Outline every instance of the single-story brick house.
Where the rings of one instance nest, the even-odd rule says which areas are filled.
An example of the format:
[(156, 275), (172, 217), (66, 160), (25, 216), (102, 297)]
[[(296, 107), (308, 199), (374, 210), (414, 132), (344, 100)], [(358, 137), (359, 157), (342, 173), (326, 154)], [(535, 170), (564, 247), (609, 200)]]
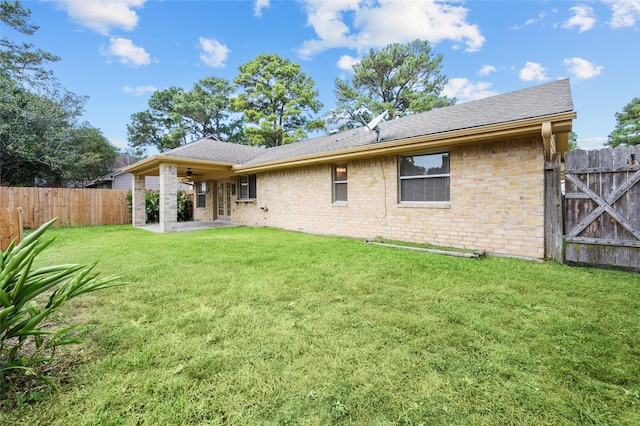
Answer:
[(168, 233), (176, 227), (176, 192), (179, 179), (189, 176), (195, 181), (194, 220), (226, 219), (239, 224), (275, 227), (306, 232), (364, 238), (382, 238), (435, 244), (441, 246), (484, 250), (490, 254), (539, 259), (545, 257), (545, 161), (557, 152), (565, 153), (575, 113), (568, 79), (564, 79), (504, 94), (382, 122), (374, 132), (364, 127), (271, 148), (262, 148), (227, 143), (208, 137), (146, 159), (123, 170), (134, 175), (133, 190), (134, 199), (133, 226), (145, 225), (144, 196), (144, 178), (148, 175), (160, 176), (161, 208), (160, 212), (161, 230)]

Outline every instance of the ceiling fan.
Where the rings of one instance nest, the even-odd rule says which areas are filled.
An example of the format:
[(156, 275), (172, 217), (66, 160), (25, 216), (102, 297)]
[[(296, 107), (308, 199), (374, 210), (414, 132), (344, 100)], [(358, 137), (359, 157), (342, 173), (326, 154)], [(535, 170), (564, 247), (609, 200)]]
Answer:
[(200, 174), (194, 173), (193, 172), (191, 169), (192, 168), (187, 168), (186, 173), (187, 178), (190, 178), (196, 176), (200, 176)]

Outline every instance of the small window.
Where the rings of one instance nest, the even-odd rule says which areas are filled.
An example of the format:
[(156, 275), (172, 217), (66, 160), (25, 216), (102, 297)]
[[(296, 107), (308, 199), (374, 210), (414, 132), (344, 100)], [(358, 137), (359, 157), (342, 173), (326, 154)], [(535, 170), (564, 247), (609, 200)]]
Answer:
[(206, 208), (206, 194), (207, 186), (205, 181), (202, 181), (198, 183), (197, 188), (197, 196), (196, 207), (199, 208)]
[(251, 175), (247, 175), (239, 176), (238, 179), (239, 188), (238, 197), (239, 200), (251, 200), (256, 199), (257, 192), (256, 189), (256, 175), (255, 174)]
[(342, 164), (337, 164), (333, 166), (333, 202), (344, 202), (348, 201), (348, 191), (347, 168), (347, 162)]
[(404, 156), (399, 158), (399, 202), (448, 202), (450, 199), (450, 161), (448, 152), (447, 153), (434, 154), (411, 156)]

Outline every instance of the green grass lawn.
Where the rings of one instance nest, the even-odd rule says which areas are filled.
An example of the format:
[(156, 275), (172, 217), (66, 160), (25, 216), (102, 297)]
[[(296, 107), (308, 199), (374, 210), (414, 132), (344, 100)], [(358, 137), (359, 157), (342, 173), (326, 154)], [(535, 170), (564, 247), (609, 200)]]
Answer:
[(264, 228), (225, 228), (190, 233), (156, 234), (124, 226), (51, 230), (59, 239), (39, 257), (40, 264), (101, 261), (98, 267), (105, 274), (119, 274), (131, 284), (74, 299), (58, 316), (60, 322), (79, 322), (91, 325), (85, 344), (74, 346), (58, 392), (44, 396), (40, 401), (0, 411), (0, 424), (31, 425), (72, 425), (289, 424), (442, 425), (640, 424), (640, 274), (496, 258), (466, 259), (367, 245), (358, 240), (317, 236)]

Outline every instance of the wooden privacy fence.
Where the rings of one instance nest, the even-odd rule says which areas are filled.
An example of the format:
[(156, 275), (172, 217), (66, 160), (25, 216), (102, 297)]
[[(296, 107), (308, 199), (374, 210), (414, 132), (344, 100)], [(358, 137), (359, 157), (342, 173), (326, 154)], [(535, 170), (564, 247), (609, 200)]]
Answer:
[(570, 262), (630, 268), (640, 270), (640, 161), (640, 146), (601, 149), (597, 151), (587, 151), (579, 150), (566, 153), (565, 158), (565, 240), (566, 246), (565, 259)]
[(54, 227), (123, 224), (132, 223), (126, 196), (129, 191), (125, 190), (95, 189), (63, 188), (0, 187), (0, 208), (22, 208), (23, 222), (24, 227), (35, 229), (54, 217), (58, 217)]
[(21, 208), (0, 208), (0, 250), (3, 251), (7, 249), (11, 242), (15, 239), (18, 243), (22, 241), (23, 235), (22, 210)]

